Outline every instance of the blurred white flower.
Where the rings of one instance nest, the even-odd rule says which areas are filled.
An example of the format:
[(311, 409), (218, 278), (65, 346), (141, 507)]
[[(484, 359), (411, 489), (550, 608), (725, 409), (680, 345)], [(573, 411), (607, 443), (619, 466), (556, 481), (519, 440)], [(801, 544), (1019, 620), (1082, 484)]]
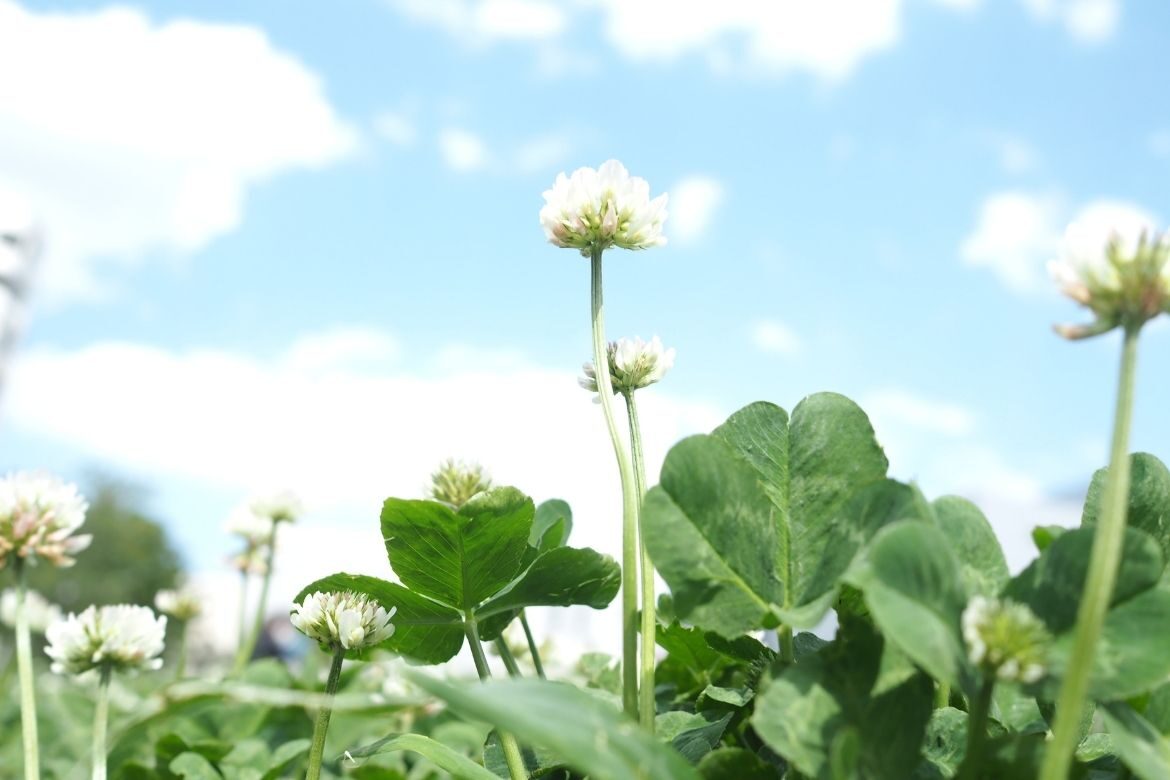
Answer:
[[(609, 343), (607, 350), (611, 381), (614, 392), (626, 394), (658, 382), (673, 365), (676, 353), (674, 348), (665, 349), (656, 335), (648, 343), (640, 338), (624, 339)], [(593, 392), (597, 392), (596, 372), (592, 361), (583, 365), (584, 376), (578, 380), (582, 387)]]
[(254, 496), (249, 502), (249, 507), (256, 516), (270, 518), (274, 523), (294, 521), (304, 512), (303, 504), (299, 497), (291, 491), (286, 490), (273, 493)]
[(8, 474), (0, 483), (0, 569), (13, 556), (33, 562), (43, 559), (57, 566), (68, 566), (74, 563), (72, 555), (86, 548), (93, 539), (90, 535), (73, 535), (83, 522), (88, 506), (74, 485), (47, 474), (24, 472)]
[(155, 598), (155, 606), (159, 612), (181, 621), (188, 621), (202, 613), (202, 601), (195, 592), (187, 588), (176, 590), (165, 589), (157, 592)]
[(1049, 272), (1064, 294), (1093, 311), (1099, 320), (1091, 326), (1064, 327), (1057, 330), (1070, 338), (1079, 338), (1104, 332), (1128, 320), (1140, 323), (1155, 316), (1170, 304), (1170, 242), (1167, 235), (1159, 232), (1152, 217), (1134, 208), (1118, 204), (1104, 203), (1087, 210), (1065, 230), (1058, 257), (1049, 263)]
[[(60, 607), (50, 602), (36, 591), (28, 590), (25, 596), (25, 608), (31, 632), (44, 633), (48, 625), (61, 619), (62, 615)], [(16, 618), (17, 592), (15, 588), (7, 588), (0, 595), (0, 621), (11, 628), (15, 628)]]
[(251, 546), (239, 554), (229, 557), (227, 561), (230, 567), (244, 574), (263, 575), (267, 573), (268, 567), (265, 556), (267, 548), (256, 546)]
[(397, 609), (393, 608), (388, 612), (379, 604), (364, 594), (349, 592), (316, 592), (307, 596), (301, 604), (294, 604), (290, 616), (293, 626), (310, 638), (334, 650), (338, 648), (355, 649), (377, 645), (393, 635), (396, 627), (390, 622)]
[(274, 535), (275, 524), (271, 517), (255, 513), (250, 504), (244, 504), (234, 510), (229, 516), (225, 524), (225, 529), (228, 533), (241, 537), (246, 543), (250, 549), (267, 545), (271, 543)]
[(160, 656), (163, 651), (167, 617), (157, 616), (147, 607), (126, 605), (90, 606), (77, 616), (73, 614), (50, 625), (46, 632), (47, 642), (46, 653), (53, 661), (52, 666), (53, 672), (77, 674), (104, 667), (114, 670), (125, 671), (159, 668), (162, 664)]
[(666, 205), (668, 196), (664, 193), (651, 201), (649, 186), (645, 179), (630, 176), (625, 167), (617, 160), (608, 160), (598, 170), (582, 166), (567, 177), (564, 173), (558, 175), (552, 188), (543, 193), (545, 203), (540, 212), (540, 220), (548, 240), (556, 246), (579, 249), (586, 257), (594, 250), (603, 250), (612, 246), (628, 249), (643, 249), (666, 244), (661, 228), (667, 217)]
[(1051, 637), (1043, 623), (1026, 605), (1004, 600), (975, 596), (970, 601), (961, 618), (962, 631), (971, 663), (1001, 680), (1035, 683), (1047, 673), (1046, 659)]

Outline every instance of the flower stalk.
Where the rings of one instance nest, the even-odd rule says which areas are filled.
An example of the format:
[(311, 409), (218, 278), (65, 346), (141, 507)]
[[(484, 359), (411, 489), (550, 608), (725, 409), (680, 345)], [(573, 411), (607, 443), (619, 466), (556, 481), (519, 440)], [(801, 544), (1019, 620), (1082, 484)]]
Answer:
[(639, 711), (638, 688), (637, 616), (638, 608), (637, 575), (639, 554), (637, 518), (638, 499), (632, 466), (624, 444), (619, 435), (613, 411), (613, 394), (604, 330), (603, 282), (602, 267), (603, 249), (594, 246), (591, 253), (591, 314), (593, 345), (593, 356), (599, 400), (617, 461), (623, 500), (622, 575), (622, 698), (624, 711), (631, 717), (637, 718)]
[(1133, 407), (1138, 337), (1142, 323), (1138, 321), (1127, 323), (1124, 328), (1123, 341), (1110, 461), (1103, 494), (1101, 515), (1095, 531), (1087, 578), (1078, 611), (1073, 646), (1068, 668), (1057, 699), (1053, 738), (1048, 745), (1040, 780), (1066, 780), (1077, 744), (1078, 722), (1085, 705), (1091, 669), (1104, 620), (1114, 589), (1124, 539), (1130, 476), (1128, 442)]
[(113, 668), (109, 664), (101, 666), (100, 675), (95, 704), (94, 727), (92, 746), (92, 780), (107, 780), (107, 742), (109, 698), (109, 686)]
[(17, 558), (15, 565), (17, 575), (15, 640), (16, 644), (16, 656), (20, 688), (24, 770), (26, 780), (36, 780), (40, 779), (36, 703), (34, 687), (29, 619), (27, 608), (27, 566), (23, 560)]
[(522, 676), (517, 662), (504, 637), (501, 634), (494, 642), (497, 651), (511, 678), (518, 678)]
[(638, 538), (641, 586), (641, 646), (639, 672), (639, 722), (653, 734), (656, 714), (655, 683), (656, 640), (656, 610), (654, 568), (647, 551), (641, 519), (641, 506), (646, 494), (646, 472), (641, 433), (634, 390), (622, 392), (626, 403), (636, 492), (638, 497), (636, 509), (637, 513)]
[[(476, 620), (473, 614), (469, 613), (464, 616), (464, 629), (477, 671), (482, 682), (491, 678), (491, 673), (480, 639)], [(498, 731), (499, 737), (511, 780), (525, 780), (528, 776), (518, 744), (515, 739), (510, 733)]]
[(535, 671), (540, 679), (547, 679), (537, 645), (527, 620), (525, 611), (522, 609), (519, 616), (520, 623), (524, 632)]
[(968, 714), (966, 752), (958, 780), (976, 780), (980, 777), (979, 771), (984, 740), (986, 736), (988, 720), (995, 682), (995, 676), (986, 676), (976, 697), (971, 703)]
[(319, 710), (316, 718), (310, 751), (306, 780), (318, 780), (322, 771), (324, 749), (328, 727), (331, 719), (332, 708), (331, 701), (337, 690), (345, 654), (345, 648), (339, 645), (333, 653), (332, 660), (325, 690), (327, 701)]
[(273, 523), (272, 536), (266, 548), (265, 567), (259, 598), (254, 615), (252, 626), (245, 641), (240, 645), (232, 672), (239, 674), (251, 659), (263, 630), (266, 614), (266, 607), (273, 574), (276, 542), (276, 532), (279, 527), (279, 523)]

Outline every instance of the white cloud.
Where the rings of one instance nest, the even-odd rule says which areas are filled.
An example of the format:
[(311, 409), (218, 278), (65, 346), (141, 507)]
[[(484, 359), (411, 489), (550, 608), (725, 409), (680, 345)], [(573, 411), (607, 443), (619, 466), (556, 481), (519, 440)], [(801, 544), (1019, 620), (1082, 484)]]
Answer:
[(1056, 257), (1061, 237), (1067, 224), (1094, 211), (1104, 210), (1117, 214), (1129, 214), (1148, 222), (1158, 222), (1145, 208), (1132, 203), (1106, 199), (1096, 199), (1071, 212), (1058, 195), (1008, 191), (991, 195), (981, 204), (974, 229), (960, 245), (960, 256), (967, 265), (986, 268), (996, 275), (1009, 290), (1019, 293), (1030, 293), (1051, 289), (1045, 270), (1046, 263)]
[(483, 169), (489, 164), (490, 159), (486, 145), (479, 136), (467, 130), (458, 128), (448, 128), (441, 131), (438, 137), (438, 144), (441, 157), (447, 166), (456, 172), (471, 172)]
[(878, 391), (867, 396), (861, 405), (871, 417), (892, 425), (906, 426), (916, 429), (951, 436), (966, 436), (974, 431), (974, 416), (970, 410), (958, 404), (925, 398), (904, 390), (894, 388)]
[(762, 320), (755, 324), (752, 331), (752, 340), (757, 349), (766, 353), (790, 356), (799, 353), (803, 346), (801, 339), (792, 329), (782, 323), (772, 320)]
[(417, 137), (417, 131), (414, 121), (404, 114), (388, 111), (379, 114), (374, 121), (375, 130), (379, 136), (394, 145), (401, 147), (408, 147), (413, 145)]
[(1121, 15), (1121, 0), (1022, 0), (1025, 7), (1034, 18), (1041, 22), (1059, 24), (1074, 39), (1087, 44), (1100, 44), (1112, 38), (1119, 27)]
[(451, 34), (473, 44), (500, 40), (541, 40), (558, 37), (567, 24), (566, 12), (555, 3), (538, 0), (389, 0), (390, 4), (403, 14), (420, 22), (440, 27)]
[(712, 218), (724, 198), (724, 188), (720, 182), (712, 178), (703, 176), (691, 176), (678, 181), (669, 191), (667, 235), (680, 243), (688, 243), (699, 239), (711, 225)]
[(260, 29), (244, 25), (212, 24), (182, 19), (156, 24), (139, 11), (124, 7), (77, 13), (33, 13), (8, 0), (0, 0), (0, 165), (4, 186), (26, 196), (46, 225), (47, 251), (40, 281), (44, 292), (57, 300), (100, 297), (111, 291), (111, 270), (137, 265), (149, 252), (191, 252), (239, 226), (248, 187), (284, 170), (328, 165), (355, 149), (356, 132), (337, 116), (325, 95), (320, 78), (295, 58), (276, 49)]

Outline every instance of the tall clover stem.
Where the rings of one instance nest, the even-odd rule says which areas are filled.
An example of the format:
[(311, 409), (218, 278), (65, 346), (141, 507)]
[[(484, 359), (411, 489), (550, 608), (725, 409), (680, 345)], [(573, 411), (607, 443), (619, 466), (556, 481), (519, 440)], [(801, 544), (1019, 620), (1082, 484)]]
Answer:
[(981, 757), (995, 681), (994, 677), (990, 677), (983, 682), (976, 698), (972, 701), (968, 716), (966, 753), (959, 776), (959, 780), (976, 780), (979, 776)]
[(247, 601), (249, 576), (246, 563), (240, 572), (239, 628), (238, 629), (238, 635), (237, 654), (241, 652), (247, 641)]
[(102, 665), (96, 698), (92, 747), (92, 780), (106, 780), (107, 774), (107, 744), (109, 693), (109, 687), (112, 671), (108, 665)]
[(239, 674), (251, 659), (256, 647), (265, 622), (267, 600), (273, 575), (276, 541), (276, 533), (279, 527), (279, 523), (274, 523), (272, 536), (268, 545), (266, 559), (266, 565), (259, 598), (256, 608), (253, 624), (247, 640), (240, 648), (234, 666), (234, 671)]
[(522, 609), (519, 616), (520, 622), (524, 632), (534, 667), (537, 674), (541, 679), (547, 679), (545, 674), (537, 645), (527, 620), (525, 611)]
[[(318, 780), (322, 770), (324, 750), (327, 732), (331, 717), (332, 707), (331, 698), (327, 698), (326, 702), (319, 710), (316, 718), (310, 751), (306, 780)], [(345, 654), (344, 647), (338, 647), (334, 652), (325, 691), (326, 697), (331, 697), (336, 694)]]
[(515, 658), (502, 635), (495, 640), (496, 648), (508, 672), (510, 677), (517, 678), (521, 676), (520, 670)]
[(643, 726), (653, 734), (655, 726), (656, 705), (655, 692), (656, 628), (656, 611), (654, 569), (645, 544), (645, 534), (641, 516), (641, 508), (646, 492), (646, 472), (641, 433), (634, 390), (623, 393), (626, 402), (636, 493), (639, 499), (636, 504), (641, 587), (641, 646), (639, 676), (639, 719)]
[(185, 673), (188, 654), (188, 620), (178, 621), (179, 625), (178, 651), (176, 663), (175, 680), (181, 680)]
[(637, 718), (639, 709), (638, 692), (637, 614), (638, 610), (637, 576), (638, 560), (638, 535), (637, 520), (638, 502), (631, 463), (618, 431), (613, 411), (613, 393), (604, 330), (602, 267), (603, 249), (593, 248), (591, 256), (591, 310), (594, 368), (600, 403), (617, 461), (623, 499), (622, 576), (622, 652), (623, 708), (630, 717)]
[[(491, 672), (480, 640), (476, 621), (473, 614), (469, 613), (464, 617), (464, 628), (473, 657), (477, 672), (481, 680), (485, 681), (491, 678)], [(499, 736), (506, 763), (512, 780), (526, 780), (528, 776), (518, 744), (512, 735), (502, 731), (498, 731)]]
[(39, 763), (36, 701), (35, 697), (30, 632), (27, 610), (27, 564), (18, 557), (15, 563), (17, 578), (16, 624), (15, 628), (16, 652), (20, 691), (24, 770), (26, 780), (40, 780)]
[(1140, 325), (1130, 325), (1125, 327), (1110, 460), (1087, 576), (1078, 612), (1073, 646), (1066, 674), (1057, 699), (1053, 739), (1048, 743), (1040, 780), (1065, 780), (1068, 775), (1077, 741), (1079, 721), (1084, 708), (1092, 664), (1107, 609), (1112, 597), (1124, 539), (1129, 482), (1128, 438), (1132, 415), (1138, 338)]

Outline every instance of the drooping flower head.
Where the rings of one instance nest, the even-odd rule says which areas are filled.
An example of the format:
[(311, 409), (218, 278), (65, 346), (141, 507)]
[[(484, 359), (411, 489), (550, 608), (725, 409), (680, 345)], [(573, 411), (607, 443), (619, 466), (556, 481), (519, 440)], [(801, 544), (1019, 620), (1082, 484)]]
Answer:
[(195, 592), (188, 588), (183, 588), (178, 590), (165, 589), (157, 592), (155, 598), (155, 606), (160, 613), (182, 621), (189, 621), (202, 613), (202, 601)]
[(1085, 210), (1065, 231), (1058, 259), (1049, 263), (1049, 271), (1065, 295), (1090, 309), (1096, 316), (1096, 322), (1085, 326), (1061, 326), (1056, 330), (1068, 338), (1081, 338), (1099, 334), (1126, 323), (1139, 325), (1170, 307), (1170, 236), (1159, 232), (1152, 217), (1133, 207), (1114, 203), (1102, 203)]
[(349, 592), (316, 592), (307, 596), (301, 604), (294, 604), (290, 616), (293, 626), (328, 650), (335, 651), (339, 648), (354, 650), (376, 645), (393, 636), (396, 627), (390, 622), (396, 611), (396, 607), (387, 612), (384, 607), (364, 594)]
[(668, 197), (665, 193), (651, 200), (649, 186), (645, 179), (632, 176), (618, 160), (609, 160), (596, 169), (581, 167), (568, 176), (563, 173), (558, 175), (552, 188), (543, 193), (545, 204), (540, 212), (540, 220), (549, 241), (559, 247), (578, 249), (584, 256), (613, 246), (628, 249), (645, 249), (666, 244), (661, 228), (667, 217), (666, 206)]
[(1047, 673), (1046, 657), (1052, 638), (1044, 624), (1027, 606), (1010, 601), (975, 596), (970, 601), (961, 618), (962, 630), (971, 663), (1001, 680), (1035, 683)]
[[(675, 348), (665, 349), (656, 335), (648, 343), (640, 338), (624, 339), (609, 343), (607, 350), (611, 382), (615, 393), (628, 394), (658, 382), (674, 364)], [(593, 392), (598, 392), (596, 373), (592, 361), (583, 365), (584, 376), (578, 380), (582, 387)]]
[[(39, 593), (28, 589), (25, 594), (25, 610), (31, 632), (44, 633), (49, 625), (61, 619), (62, 615), (61, 608), (50, 602)], [(18, 594), (16, 588), (7, 588), (0, 595), (0, 622), (11, 628), (15, 628), (16, 620), (16, 610)]]
[(476, 463), (466, 463), (448, 458), (431, 476), (430, 494), (432, 498), (458, 508), (469, 501), (473, 496), (490, 488), (492, 484), (491, 477), (481, 465)]
[(167, 618), (163, 616), (156, 616), (148, 607), (125, 605), (90, 606), (78, 615), (73, 614), (50, 625), (45, 633), (47, 641), (46, 654), (53, 660), (52, 669), (58, 673), (80, 674), (93, 669), (107, 668), (118, 671), (130, 671), (161, 668)]
[(75, 486), (48, 474), (17, 472), (0, 479), (0, 569), (13, 557), (34, 563), (41, 559), (57, 566), (68, 566), (74, 563), (72, 555), (88, 547), (93, 537), (73, 534), (84, 521), (88, 505)]

